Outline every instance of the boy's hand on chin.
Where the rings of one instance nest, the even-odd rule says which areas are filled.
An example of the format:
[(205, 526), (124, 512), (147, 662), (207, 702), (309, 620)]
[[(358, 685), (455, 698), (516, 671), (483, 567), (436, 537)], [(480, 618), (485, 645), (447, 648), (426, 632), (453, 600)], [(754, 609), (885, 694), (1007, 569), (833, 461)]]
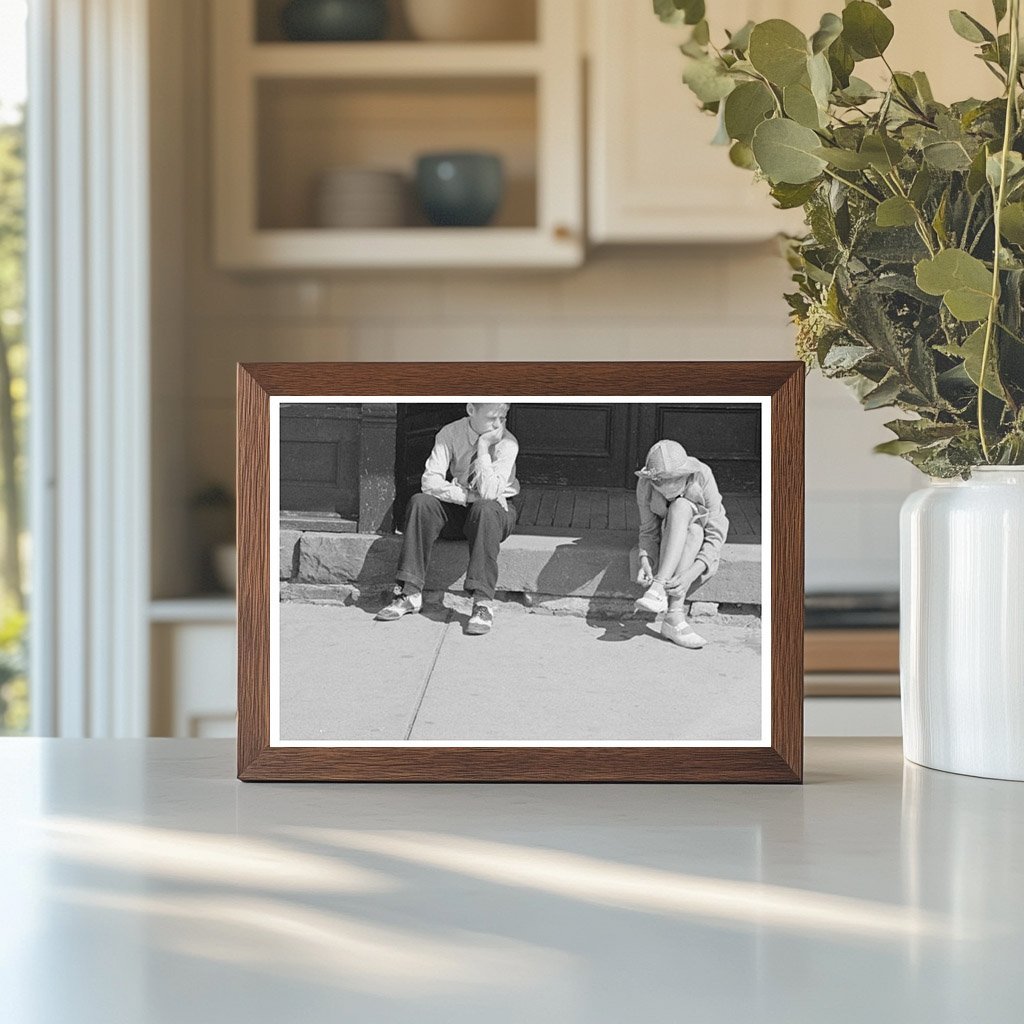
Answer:
[(495, 444), (500, 440), (504, 432), (504, 428), (500, 427), (484, 433), (478, 436), (478, 443), (486, 444), (488, 446)]

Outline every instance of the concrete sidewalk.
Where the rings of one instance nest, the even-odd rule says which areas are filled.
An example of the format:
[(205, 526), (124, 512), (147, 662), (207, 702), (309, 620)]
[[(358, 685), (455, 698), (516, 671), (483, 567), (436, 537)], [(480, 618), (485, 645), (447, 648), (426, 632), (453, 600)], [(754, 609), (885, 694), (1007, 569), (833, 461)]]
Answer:
[(580, 740), (756, 740), (761, 733), (761, 620), (752, 616), (696, 624), (710, 642), (702, 651), (684, 651), (659, 637), (649, 619), (602, 620), (538, 614), (517, 606), (499, 606), (493, 631), (483, 638), (465, 635), (468, 608), (428, 605), (424, 612), (390, 623), (375, 622), (372, 607), (281, 603), (281, 738), (291, 740)]

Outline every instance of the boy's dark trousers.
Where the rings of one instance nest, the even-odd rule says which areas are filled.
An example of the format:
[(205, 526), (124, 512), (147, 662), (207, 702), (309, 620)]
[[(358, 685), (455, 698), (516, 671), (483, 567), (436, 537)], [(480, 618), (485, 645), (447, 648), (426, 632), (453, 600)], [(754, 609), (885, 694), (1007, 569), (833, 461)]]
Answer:
[(433, 544), (440, 537), (451, 540), (468, 539), (470, 555), (464, 588), (482, 598), (493, 599), (496, 589), (498, 573), (497, 558), (501, 543), (512, 533), (516, 520), (516, 510), (512, 499), (507, 499), (509, 507), (506, 512), (496, 500), (479, 501), (466, 506), (445, 502), (431, 495), (416, 493), (408, 505), (402, 548), (396, 578), (423, 589)]

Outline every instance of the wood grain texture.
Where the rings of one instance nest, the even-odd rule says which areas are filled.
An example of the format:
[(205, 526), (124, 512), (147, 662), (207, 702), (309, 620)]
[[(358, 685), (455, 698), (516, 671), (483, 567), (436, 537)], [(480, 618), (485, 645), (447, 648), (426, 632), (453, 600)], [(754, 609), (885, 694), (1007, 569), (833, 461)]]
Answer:
[(238, 701), (238, 768), (240, 777), (268, 745), (270, 728), (269, 699), (270, 630), (269, 509), (269, 395), (244, 367), (239, 366), (237, 373), (237, 401), (236, 524), (238, 551), (237, 635)]
[[(802, 782), (803, 654), (804, 368), (800, 362), (489, 363), (432, 363), (361, 363), (243, 364), (238, 367), (238, 463), (237, 474), (239, 551), (238, 688), (238, 777), (245, 781), (701, 782)], [(688, 747), (269, 747), (269, 396), (394, 396), (473, 395), (656, 396), (771, 396), (772, 417), (772, 592), (771, 596), (772, 724), (771, 747)]]
[(805, 368), (802, 363), (785, 363), (791, 373), (771, 395), (771, 499), (772, 519), (770, 540), (772, 555), (771, 603), (772, 709), (772, 745), (792, 771), (796, 779), (803, 780), (803, 641), (804, 597), (804, 395)]

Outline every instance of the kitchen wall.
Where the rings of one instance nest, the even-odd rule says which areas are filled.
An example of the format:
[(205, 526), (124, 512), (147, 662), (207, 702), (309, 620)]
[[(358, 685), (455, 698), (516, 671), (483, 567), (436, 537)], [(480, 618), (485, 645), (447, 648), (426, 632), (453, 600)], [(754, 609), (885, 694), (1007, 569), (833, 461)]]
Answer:
[[(158, 505), (165, 485), (169, 501), (206, 483), (232, 481), (234, 457), (234, 365), (236, 361), (336, 359), (382, 360), (467, 359), (792, 359), (792, 335), (782, 298), (789, 272), (771, 242), (756, 246), (668, 247), (596, 251), (584, 268), (570, 272), (409, 272), (242, 276), (215, 271), (209, 257), (208, 94), (202, 0), (187, 0), (168, 14), (164, 33), (181, 32), (185, 89), (178, 99), (166, 88), (157, 129), (167, 160), (155, 169), (155, 228), (162, 241), (158, 262), (158, 345), (154, 367), (161, 435), (175, 440), (161, 445), (155, 479)], [(871, 455), (872, 445), (885, 438), (886, 412), (866, 414), (840, 384), (808, 378), (807, 443), (807, 577), (809, 589), (894, 587), (897, 582), (897, 514), (902, 498), (920, 482), (914, 469), (893, 458)], [(180, 565), (156, 569), (157, 590), (173, 590)], [(157, 537), (176, 520), (172, 509), (162, 519), (158, 508)], [(180, 486), (161, 484), (161, 466)], [(165, 53), (175, 52), (168, 34)]]

